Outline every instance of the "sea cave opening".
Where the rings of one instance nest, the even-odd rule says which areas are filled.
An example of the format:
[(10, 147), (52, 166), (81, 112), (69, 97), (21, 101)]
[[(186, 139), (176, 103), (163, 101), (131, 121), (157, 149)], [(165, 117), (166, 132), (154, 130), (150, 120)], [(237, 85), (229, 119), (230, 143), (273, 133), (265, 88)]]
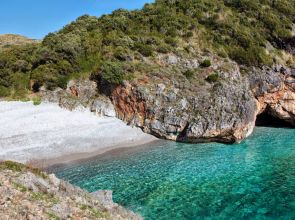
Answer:
[(289, 123), (272, 115), (267, 111), (264, 111), (264, 112), (257, 116), (256, 122), (256, 126), (261, 127), (267, 127), (284, 128), (289, 128), (292, 126)]

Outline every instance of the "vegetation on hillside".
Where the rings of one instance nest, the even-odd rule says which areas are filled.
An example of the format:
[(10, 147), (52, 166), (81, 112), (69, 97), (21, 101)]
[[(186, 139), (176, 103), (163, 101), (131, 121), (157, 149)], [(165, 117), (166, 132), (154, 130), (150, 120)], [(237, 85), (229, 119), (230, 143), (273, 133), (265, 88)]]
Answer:
[(1, 35), (0, 36), (0, 51), (3, 50), (10, 48), (17, 45), (19, 46), (28, 44), (37, 43), (39, 42), (36, 40), (30, 39), (20, 35), (8, 34), (3, 34)]
[[(293, 55), (286, 56), (290, 47), (289, 42), (292, 42), (295, 16), (295, 0), (160, 0), (152, 4), (146, 4), (142, 10), (128, 11), (120, 9), (109, 15), (105, 15), (99, 18), (85, 15), (68, 25), (58, 32), (48, 34), (41, 43), (15, 47), (0, 53), (0, 96), (11, 95), (15, 97), (20, 96), (30, 89), (36, 90), (45, 84), (48, 89), (59, 87), (64, 88), (68, 80), (75, 77), (87, 77), (91, 74), (95, 74), (110, 82), (119, 84), (126, 79), (132, 79), (134, 72), (145, 73), (138, 65), (146, 56), (152, 58), (158, 53), (177, 53), (182, 50), (189, 55), (191, 47), (200, 50), (209, 50), (223, 57), (228, 57), (241, 64), (250, 66), (269, 65), (278, 62), (286, 62), (283, 64), (293, 65)], [(211, 66), (210, 62), (206, 61), (203, 66)]]

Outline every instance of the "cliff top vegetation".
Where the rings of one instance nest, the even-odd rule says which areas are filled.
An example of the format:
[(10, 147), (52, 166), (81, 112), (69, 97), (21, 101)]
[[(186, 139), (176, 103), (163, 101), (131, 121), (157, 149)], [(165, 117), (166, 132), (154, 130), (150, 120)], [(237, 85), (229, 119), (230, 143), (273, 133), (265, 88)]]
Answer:
[(191, 51), (203, 51), (213, 53), (221, 57), (231, 59), (242, 65), (251, 66), (272, 65), (276, 63), (290, 66), (294, 66), (294, 34), (295, 0), (160, 0), (152, 4), (147, 4), (140, 10), (128, 11), (120, 9), (98, 18), (86, 15), (80, 17), (56, 33), (49, 33), (40, 44), (27, 44), (19, 46), (15, 46), (0, 53), (0, 96), (6, 96), (19, 97), (31, 90), (46, 86), (49, 90), (58, 87), (65, 88), (67, 81), (72, 78), (87, 77), (93, 75), (98, 75), (107, 81), (117, 84), (126, 79), (132, 79), (137, 74), (144, 74), (148, 71), (145, 65), (141, 64), (147, 59), (152, 60), (156, 55), (171, 53), (189, 57), (193, 55)]

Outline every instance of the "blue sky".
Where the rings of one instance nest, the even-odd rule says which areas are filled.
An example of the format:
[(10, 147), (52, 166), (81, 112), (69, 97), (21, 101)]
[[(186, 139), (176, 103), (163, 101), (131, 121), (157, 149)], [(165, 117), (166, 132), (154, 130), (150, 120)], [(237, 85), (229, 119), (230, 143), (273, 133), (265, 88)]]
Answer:
[(0, 34), (11, 33), (24, 35), (31, 38), (40, 39), (44, 37), (47, 33), (56, 31), (83, 14), (88, 14), (98, 16), (109, 13), (119, 8), (132, 9), (137, 9), (142, 8), (144, 4), (153, 2), (155, 0), (1, 0), (0, 13)]

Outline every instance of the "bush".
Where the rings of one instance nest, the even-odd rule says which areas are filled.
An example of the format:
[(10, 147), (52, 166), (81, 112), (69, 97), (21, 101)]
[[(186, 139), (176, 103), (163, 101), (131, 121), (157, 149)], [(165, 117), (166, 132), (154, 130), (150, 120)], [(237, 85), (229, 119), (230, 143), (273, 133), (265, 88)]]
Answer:
[(0, 86), (0, 97), (6, 97), (10, 95), (10, 89), (6, 87), (2, 86)]
[(177, 46), (177, 40), (175, 38), (171, 37), (166, 37), (165, 39), (165, 43), (169, 44), (170, 46), (175, 47)]
[[(1, 94), (8, 95), (7, 87), (9, 91), (19, 90), (25, 91), (26, 84), (23, 79), (18, 79), (13, 76), (25, 73), (31, 76), (30, 80), (46, 85), (50, 88), (59, 87), (64, 88), (69, 77), (88, 77), (93, 73), (97, 73), (104, 60), (111, 60), (128, 61), (126, 54), (131, 54), (140, 58), (144, 56), (148, 57), (153, 55), (153, 50), (162, 53), (168, 53), (178, 48), (180, 52), (184, 50), (188, 52), (206, 48), (222, 57), (229, 57), (239, 63), (245, 65), (270, 65), (274, 63), (269, 57), (283, 58), (283, 53), (276, 55), (282, 49), (286, 49), (287, 43), (292, 37), (291, 32), (295, 14), (295, 9), (293, 0), (203, 0), (158, 0), (151, 4), (146, 4), (143, 10), (130, 11), (118, 10), (112, 14), (100, 17), (82, 16), (56, 33), (48, 34), (40, 44), (39, 43), (23, 46), (14, 46), (4, 49), (0, 44), (0, 76)], [(275, 49), (266, 54), (266, 42), (272, 43)], [(111, 81), (121, 81), (119, 75), (112, 73)], [(209, 67), (211, 62), (205, 61), (200, 67)], [(190, 42), (191, 36), (195, 36), (196, 41)], [(191, 45), (192, 50), (188, 49), (187, 44)], [(127, 74), (121, 74), (124, 78)], [(110, 77), (106, 73), (106, 78)]]
[(143, 56), (148, 57), (153, 55), (153, 50), (152, 46), (143, 44), (144, 43), (137, 43), (136, 46), (136, 50), (137, 48), (138, 52), (142, 54)]
[(125, 72), (123, 67), (121, 63), (108, 61), (104, 63), (103, 63), (101, 68), (102, 78), (110, 83), (116, 84), (120, 84), (125, 80), (131, 79), (130, 75)]
[(265, 49), (257, 46), (251, 46), (251, 47), (247, 49), (239, 48), (241, 47), (236, 48), (232, 48), (230, 51), (230, 57), (239, 63), (242, 64), (257, 66), (262, 65), (260, 64), (269, 65), (271, 62), (271, 58), (266, 54)]
[(59, 75), (56, 65), (50, 64), (45, 64), (47, 65), (42, 65), (37, 68), (32, 72), (31, 76), (32, 80), (33, 78), (36, 82), (37, 83), (41, 85), (39, 86), (46, 85), (48, 89), (53, 89), (57, 87), (58, 87), (58, 77)]
[(167, 45), (163, 43), (164, 44), (160, 44), (157, 48), (157, 52), (165, 54), (170, 52), (171, 51), (171, 47), (170, 47)]
[(184, 37), (186, 38), (190, 38), (193, 37), (194, 33), (193, 35), (193, 32), (189, 31), (190, 32), (185, 33)]
[(190, 69), (188, 70), (186, 70), (183, 74), (186, 78), (190, 79), (191, 78), (194, 76), (194, 71)]
[(201, 67), (206, 68), (211, 66), (211, 60), (207, 59), (203, 61), (200, 65)]
[(206, 78), (206, 82), (207, 81), (211, 83), (217, 82), (219, 80), (219, 76), (218, 73), (212, 73)]
[(36, 105), (40, 105), (42, 101), (40, 97), (38, 96), (36, 97), (34, 97), (33, 100), (33, 105), (38, 106)]
[(114, 57), (119, 60), (121, 61), (125, 61), (129, 59), (127, 58), (130, 58), (130, 56), (127, 50), (120, 46), (118, 47), (117, 47), (114, 53)]

